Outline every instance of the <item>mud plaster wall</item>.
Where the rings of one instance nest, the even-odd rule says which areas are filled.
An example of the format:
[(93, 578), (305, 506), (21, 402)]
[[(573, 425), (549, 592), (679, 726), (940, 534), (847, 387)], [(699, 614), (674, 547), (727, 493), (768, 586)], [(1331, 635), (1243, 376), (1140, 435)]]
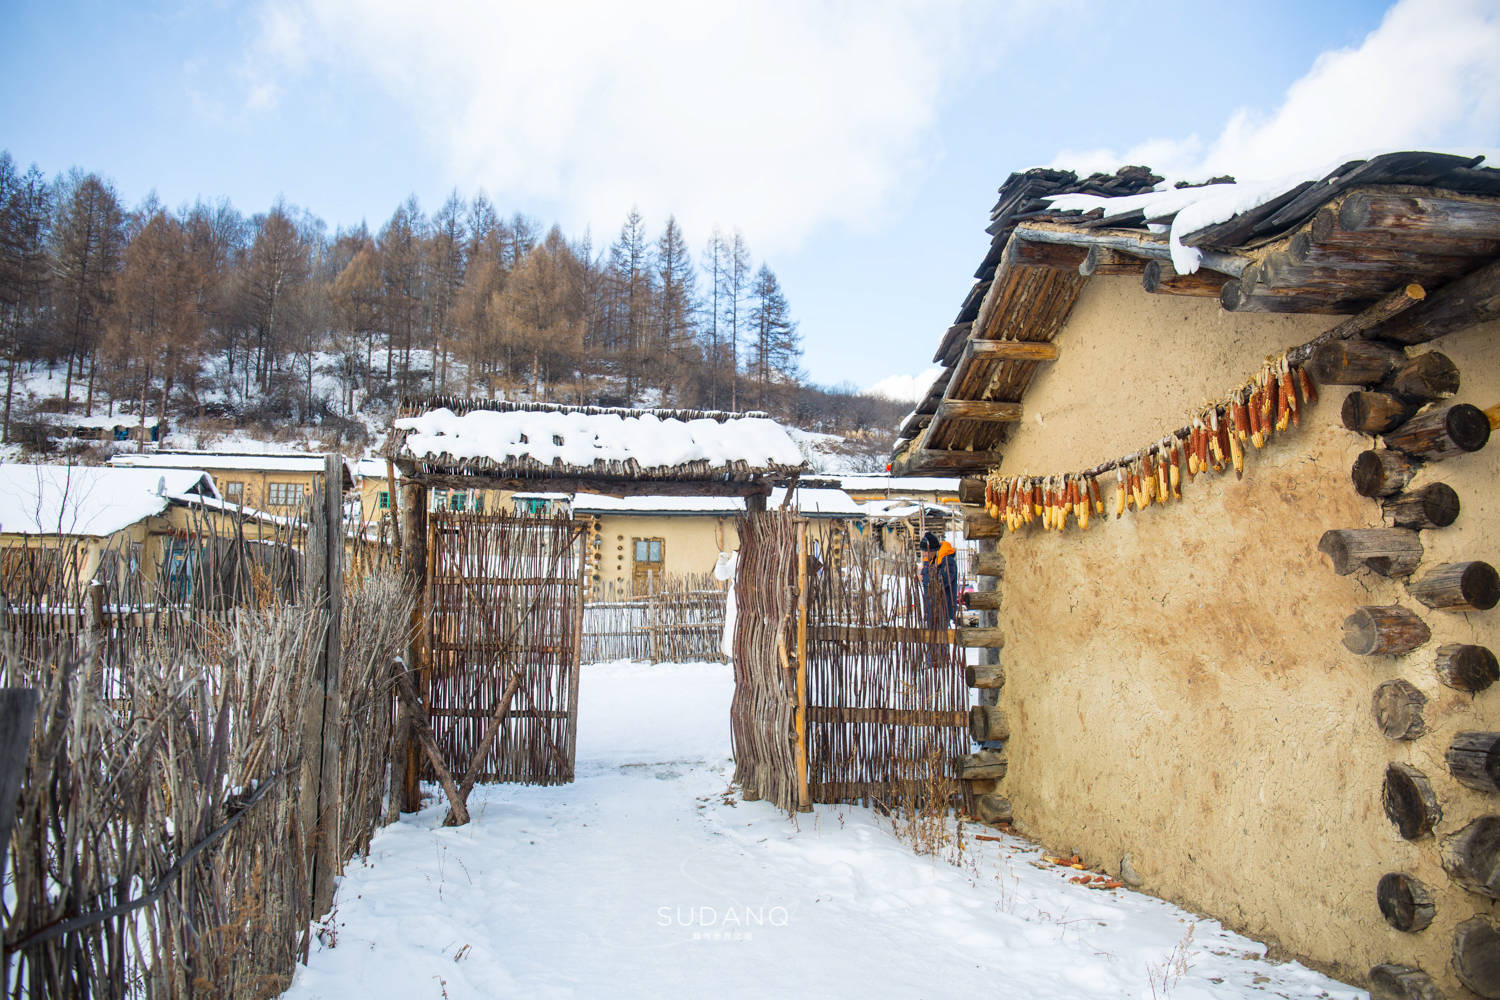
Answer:
[[(1007, 681), (1000, 698), (1013, 727), (1005, 785), (1019, 828), (1057, 850), (1072, 849), (1116, 872), (1126, 852), (1151, 891), (1282, 947), (1348, 981), (1363, 982), (1371, 965), (1390, 960), (1424, 968), (1452, 997), (1469, 995), (1450, 969), (1452, 928), (1477, 912), (1500, 917), (1500, 905), (1454, 887), (1439, 865), (1439, 840), (1500, 803), (1450, 779), (1442, 757), (1456, 730), (1500, 728), (1500, 685), (1472, 698), (1437, 683), (1432, 654), (1444, 642), (1473, 642), (1500, 649), (1500, 614), (1432, 612), (1407, 596), (1402, 585), (1363, 572), (1339, 578), (1315, 546), (1326, 528), (1380, 526), (1379, 505), (1354, 493), (1348, 469), (1369, 441), (1342, 428), (1337, 411), (1347, 390), (1329, 385), (1300, 426), (1247, 458), (1246, 478), (1207, 476), (1183, 485), (1183, 501), (1059, 535), (1028, 528), (1000, 540), (1007, 567), (1001, 616)], [(1337, 321), (1326, 317), (1232, 316), (1210, 301), (1145, 296), (1130, 279), (1093, 280), (1058, 340), (1061, 360), (1026, 395), (1027, 418), (1007, 451), (1004, 472), (1060, 473), (1119, 456), (1180, 425), (1187, 410), (1249, 375), (1265, 355), (1308, 339)], [(1416, 485), (1438, 476), (1456, 489), (1464, 509), (1453, 527), (1422, 533), (1427, 562), (1479, 558), (1500, 564), (1499, 436), (1486, 450), (1428, 466)], [(1418, 611), (1433, 629), (1432, 642), (1406, 657), (1357, 657), (1340, 645), (1342, 619), (1359, 604), (1401, 603)], [(1379, 804), (1387, 762), (1407, 761), (1429, 775), (1445, 813), (1435, 838), (1402, 841)], [(1500, 324), (1489, 324), (1433, 343), (1461, 367), (1461, 400), (1485, 407), (1500, 402)], [(1370, 701), (1377, 683), (1399, 675), (1426, 693), (1428, 735), (1408, 744), (1385, 740), (1371, 718)], [(1386, 925), (1376, 905), (1375, 884), (1388, 870), (1412, 873), (1433, 891), (1438, 917), (1420, 935), (1402, 934)]]

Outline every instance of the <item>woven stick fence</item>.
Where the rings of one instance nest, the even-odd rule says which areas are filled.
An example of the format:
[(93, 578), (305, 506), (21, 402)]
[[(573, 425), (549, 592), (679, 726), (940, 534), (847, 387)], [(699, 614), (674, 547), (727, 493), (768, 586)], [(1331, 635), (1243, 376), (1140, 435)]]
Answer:
[(434, 512), (429, 521), (428, 710), (434, 733), (449, 770), (464, 772), (512, 673), (523, 676), (494, 748), (481, 764), (480, 780), (540, 784), (564, 783), (573, 780), (583, 583), (582, 539), (584, 523), (564, 517)]
[(735, 778), (748, 798), (763, 798), (790, 812), (798, 808), (799, 793), (795, 746), (796, 677), (788, 653), (795, 648), (797, 525), (791, 512), (775, 511), (741, 517), (737, 526), (740, 544), (736, 583), (737, 623), (733, 642), (735, 687), (731, 708), (732, 742), (735, 760)]
[(809, 577), (807, 650), (809, 778), (812, 801), (909, 802), (945, 782), (953, 759), (967, 750), (969, 694), (963, 671), (963, 650), (955, 645), (950, 629), (931, 627), (924, 617), (917, 557), (905, 551), (896, 559), (874, 542), (840, 524), (832, 529), (844, 533), (837, 565), (819, 567)]
[(602, 662), (622, 659), (655, 662), (723, 661), (720, 645), (724, 625), (726, 586), (706, 576), (668, 577), (652, 583), (649, 593), (642, 595), (615, 596), (612, 588), (597, 588), (584, 610), (582, 662)]
[[(327, 610), (298, 596), (304, 533), (293, 523), (246, 525), (232, 515), (203, 514), (177, 535), (159, 561), (122, 546), (110, 571), (84, 576), (91, 554), (82, 541), (28, 540), (0, 583), (7, 611), (0, 639), (0, 685), (34, 687), (41, 695), (6, 866), (13, 881), (4, 896), (3, 992), (7, 997), (266, 997), (286, 988), (312, 919), (309, 828), (303, 801), (320, 777), (307, 758), (307, 724), (317, 704), (310, 684), (327, 632)], [(403, 643), (410, 602), (396, 577), (345, 577), (341, 639), (345, 691), (337, 721), (343, 806), (337, 855), (345, 860), (368, 843), (384, 797), (391, 711), (385, 666)]]

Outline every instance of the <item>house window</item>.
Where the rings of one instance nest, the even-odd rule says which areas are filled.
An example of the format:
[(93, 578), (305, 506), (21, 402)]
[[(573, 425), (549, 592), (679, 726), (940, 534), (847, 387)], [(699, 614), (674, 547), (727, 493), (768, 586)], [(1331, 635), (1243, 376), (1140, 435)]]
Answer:
[(480, 492), (476, 492), (473, 496), (472, 501), (472, 510), (477, 513), (483, 513), (485, 509), (484, 493)]
[(225, 481), (223, 494), (226, 501), (233, 503), (242, 503), (244, 496), (244, 487), (245, 485), (243, 481)]
[(660, 585), (664, 569), (664, 540), (659, 538), (635, 538), (633, 542), (633, 584), (637, 593), (646, 592)]
[(545, 498), (517, 497), (514, 501), (516, 515), (539, 516), (549, 516), (552, 511), (551, 501)]
[(378, 492), (377, 501), (377, 509), (382, 510), (390, 510), (390, 491), (383, 490)]
[(300, 483), (272, 482), (268, 486), (268, 504), (273, 507), (280, 506), (292, 506), (302, 504), (305, 492), (305, 485)]
[(167, 595), (170, 600), (182, 601), (191, 598), (199, 553), (199, 545), (180, 539), (174, 539), (169, 542), (166, 557), (166, 577), (165, 586)]
[(464, 511), (466, 506), (466, 497), (464, 493), (455, 491), (449, 495), (448, 502), (448, 508), (453, 511)]

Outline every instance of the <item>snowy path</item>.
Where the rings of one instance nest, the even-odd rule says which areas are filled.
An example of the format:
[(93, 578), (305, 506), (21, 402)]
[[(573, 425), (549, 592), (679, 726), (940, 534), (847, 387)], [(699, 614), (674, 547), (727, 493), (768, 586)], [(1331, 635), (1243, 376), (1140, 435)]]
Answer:
[[(476, 790), (467, 828), (440, 829), (444, 807), (434, 806), (377, 835), (368, 862), (353, 861), (338, 892), (334, 947), (317, 947), (308, 967), (300, 969), (287, 998), (682, 997), (908, 997), (994, 994), (1035, 998), (1154, 997), (1190, 1000), (1206, 997), (1363, 997), (1362, 993), (1299, 966), (1262, 961), (1263, 947), (1148, 896), (1070, 886), (1068, 870), (1033, 867), (1037, 850), (1021, 841), (973, 842), (976, 856), (961, 866), (918, 856), (892, 835), (890, 823), (866, 809), (824, 806), (794, 823), (765, 803), (742, 803), (727, 794), (730, 675), (726, 665), (587, 666), (582, 677), (578, 780), (565, 788), (493, 786)], [(1186, 976), (1173, 976), (1173, 957), (1191, 927)]]

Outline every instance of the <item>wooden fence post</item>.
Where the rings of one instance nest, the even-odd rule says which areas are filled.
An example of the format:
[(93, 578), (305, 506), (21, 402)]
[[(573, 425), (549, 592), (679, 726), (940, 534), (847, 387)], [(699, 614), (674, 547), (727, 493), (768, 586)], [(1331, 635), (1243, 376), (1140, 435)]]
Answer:
[[(406, 662), (417, 675), (419, 690), (426, 678), (423, 666), (426, 621), (428, 520), (426, 488), (403, 479), (400, 504), (404, 517), (402, 572), (405, 585), (414, 598), (410, 627), (409, 648)], [(413, 812), (420, 809), (421, 803), (419, 780), (421, 762), (419, 749), (414, 742), (406, 738), (400, 775), (403, 791), (404, 811)]]
[(327, 456), (321, 486), (314, 488), (307, 539), (304, 599), (308, 606), (320, 610), (326, 619), (323, 643), (317, 654), (304, 733), (301, 806), (304, 830), (310, 835), (312, 858), (311, 916), (315, 919), (332, 907), (335, 879), (341, 867), (341, 768), (340, 764), (341, 666), (341, 625), (344, 548), (343, 511), (343, 458), (335, 453)]
[(30, 741), (38, 698), (36, 690), (20, 687), (0, 688), (0, 883), (4, 880), (8, 858), (10, 839), (15, 816), (17, 798), (27, 762)]
[(800, 812), (811, 811), (809, 779), (807, 668), (806, 662), (808, 611), (808, 519), (799, 517), (797, 536), (797, 579), (798, 585), (796, 651), (796, 710), (795, 714), (796, 748), (797, 807)]

